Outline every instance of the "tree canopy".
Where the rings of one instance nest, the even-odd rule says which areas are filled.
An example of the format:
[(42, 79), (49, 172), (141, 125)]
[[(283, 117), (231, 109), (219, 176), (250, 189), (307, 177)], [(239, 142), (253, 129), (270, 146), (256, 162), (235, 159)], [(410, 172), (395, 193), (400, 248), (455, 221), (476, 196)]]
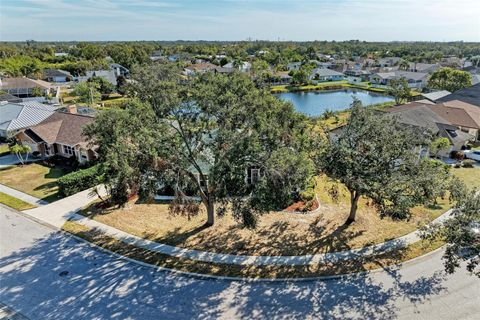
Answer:
[(468, 87), (472, 85), (472, 81), (471, 76), (468, 72), (454, 69), (450, 68), (441, 68), (433, 73), (430, 77), (428, 82), (428, 86), (432, 89), (445, 90), (452, 92)]
[(98, 117), (95, 123), (87, 130), (87, 134), (100, 146), (98, 151), (107, 182), (116, 202), (124, 203), (132, 192), (149, 198), (163, 186), (173, 186), (177, 200), (172, 207), (175, 212), (189, 213), (198, 211), (198, 206), (185, 196), (192, 195), (199, 196), (208, 214), (207, 225), (214, 225), (215, 214), (222, 214), (228, 208), (247, 226), (255, 225), (256, 215), (272, 208), (279, 209), (289, 204), (299, 192), (310, 183), (314, 173), (314, 168), (312, 160), (314, 149), (309, 138), (310, 129), (305, 117), (295, 112), (292, 105), (278, 100), (265, 90), (257, 89), (249, 78), (239, 73), (228, 75), (205, 74), (189, 81), (181, 80), (178, 70), (168, 65), (159, 64), (148, 68), (137, 68), (132, 75), (134, 80), (128, 87), (129, 95), (135, 97), (141, 101), (128, 106), (125, 111), (108, 111)]
[(322, 154), (318, 163), (321, 169), (329, 176), (342, 182), (350, 190), (351, 200), (350, 214), (347, 223), (355, 222), (358, 200), (362, 195), (373, 200), (383, 215), (387, 215), (397, 218), (405, 218), (409, 216), (409, 209), (413, 206), (431, 201), (441, 191), (439, 182), (443, 179), (445, 170), (444, 166), (433, 165), (429, 159), (420, 159), (419, 151), (422, 146), (428, 147), (431, 139), (429, 135), (411, 129), (398, 123), (395, 117), (382, 116), (367, 108), (362, 107), (360, 101), (355, 100), (351, 108), (351, 115), (346, 125), (340, 128), (338, 135), (333, 136)]

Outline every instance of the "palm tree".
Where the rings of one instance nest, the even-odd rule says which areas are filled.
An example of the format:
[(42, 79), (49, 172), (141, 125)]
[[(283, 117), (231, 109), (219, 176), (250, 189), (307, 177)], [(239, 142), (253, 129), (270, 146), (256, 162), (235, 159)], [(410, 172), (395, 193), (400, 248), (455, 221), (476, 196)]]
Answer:
[[(23, 166), (28, 160), (28, 157), (30, 152), (32, 151), (30, 146), (26, 145), (15, 144), (14, 146), (10, 147), (11, 152), (15, 154)], [(25, 154), (25, 159), (23, 158), (23, 154)]]

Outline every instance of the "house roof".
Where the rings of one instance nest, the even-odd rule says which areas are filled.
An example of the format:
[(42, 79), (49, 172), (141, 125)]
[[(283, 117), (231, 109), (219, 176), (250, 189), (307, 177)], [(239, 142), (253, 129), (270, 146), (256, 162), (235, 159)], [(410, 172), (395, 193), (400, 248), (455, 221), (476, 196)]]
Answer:
[(0, 102), (5, 101), (15, 103), (21, 103), (22, 101), (22, 99), (12, 95), (8, 93), (2, 93), (4, 94), (0, 94)]
[(480, 124), (475, 122), (475, 121), (464, 109), (458, 108), (454, 108), (446, 106), (442, 104), (437, 104), (429, 106), (432, 111), (433, 111), (443, 118), (447, 120), (454, 125), (465, 127), (480, 129)]
[[(443, 137), (446, 137), (455, 145), (464, 143), (474, 138), (470, 135), (459, 130), (458, 124), (453, 123), (448, 119), (444, 117), (440, 109), (433, 109), (439, 106), (436, 105), (423, 104), (416, 102), (394, 107), (392, 107), (386, 110), (388, 115), (397, 118), (399, 122), (408, 125), (419, 128), (423, 128), (431, 130), (433, 134)], [(452, 119), (461, 119), (464, 114), (462, 110), (457, 110), (455, 116), (448, 116)], [(452, 113), (456, 111), (453, 109)]]
[(204, 71), (215, 70), (218, 66), (208, 62), (204, 62), (206, 63), (199, 63), (193, 64), (185, 68), (186, 69), (197, 72), (200, 71)]
[(19, 103), (9, 103), (0, 105), (0, 111), (1, 115), (0, 122), (0, 129), (7, 131), (13, 131), (18, 130), (35, 125), (46, 119), (54, 113), (56, 109), (55, 107), (39, 103), (34, 101)]
[[(444, 109), (448, 112), (448, 116), (443, 117), (454, 124), (465, 127), (480, 129), (480, 108), (471, 104), (462, 101), (456, 100), (452, 101), (448, 101), (441, 104), (437, 104), (437, 106), (442, 106), (442, 109), (438, 109), (440, 110)], [(451, 121), (448, 117), (456, 115)], [(452, 120), (455, 119), (455, 121)]]
[(437, 101), (444, 102), (448, 101), (457, 100), (461, 101), (480, 107), (480, 83), (476, 84), (467, 88), (461, 89), (449, 95), (443, 97), (437, 100)]
[(71, 76), (70, 72), (64, 70), (56, 69), (45, 69), (44, 72), (44, 77), (48, 78), (49, 77), (71, 77)]
[(51, 88), (51, 84), (45, 81), (41, 80), (37, 80), (24, 77), (19, 77), (17, 78), (5, 78), (1, 79), (0, 84), (0, 89), (4, 89), (27, 88), (32, 88), (39, 87), (43, 89), (47, 89)]
[(441, 98), (450, 94), (452, 93), (446, 90), (440, 90), (442, 91), (438, 91), (427, 93), (422, 93), (421, 95), (427, 99), (433, 101), (435, 101)]
[(320, 68), (315, 68), (312, 73), (315, 75), (322, 76), (343, 76), (343, 73), (335, 71), (335, 70)]
[(86, 77), (85, 81), (92, 77), (96, 76), (97, 77), (102, 77), (106, 79), (112, 84), (117, 86), (117, 82), (115, 72), (114, 70), (96, 70), (94, 71), (87, 71), (86, 73)]
[(31, 131), (32, 132), (46, 142), (50, 144), (55, 143), (63, 144), (73, 146), (86, 143), (86, 138), (83, 134), (83, 128), (94, 121), (93, 117), (83, 115), (60, 112), (55, 112), (55, 113), (37, 125), (29, 128), (25, 132), (30, 135)]
[(376, 75), (384, 79), (390, 79), (405, 78), (408, 80), (414, 80), (416, 81), (425, 79), (428, 75), (428, 73), (417, 72), (413, 72), (397, 70), (396, 71), (390, 72), (384, 72), (376, 73)]

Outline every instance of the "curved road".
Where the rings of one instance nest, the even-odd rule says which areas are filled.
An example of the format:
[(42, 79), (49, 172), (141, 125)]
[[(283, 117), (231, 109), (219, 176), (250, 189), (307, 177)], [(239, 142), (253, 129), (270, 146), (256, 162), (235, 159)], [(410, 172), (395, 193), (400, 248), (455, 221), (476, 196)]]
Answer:
[(441, 251), (404, 266), (366, 275), (324, 281), (282, 282), (249, 282), (194, 278), (169, 272), (158, 271), (116, 258), (22, 216), (0, 205), (0, 302), (31, 319), (247, 319), (476, 319), (480, 313), (480, 280), (460, 270), (453, 275), (446, 276), (442, 274)]

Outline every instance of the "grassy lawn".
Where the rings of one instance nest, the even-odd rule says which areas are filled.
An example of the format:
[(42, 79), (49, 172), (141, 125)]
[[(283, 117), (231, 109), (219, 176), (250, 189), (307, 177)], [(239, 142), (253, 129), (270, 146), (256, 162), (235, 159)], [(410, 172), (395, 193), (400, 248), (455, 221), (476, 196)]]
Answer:
[(289, 278), (325, 276), (358, 272), (382, 268), (418, 257), (438, 248), (444, 244), (441, 240), (430, 241), (419, 241), (403, 249), (369, 257), (361, 257), (343, 262), (316, 264), (305, 266), (278, 266), (274, 265), (260, 266), (244, 266), (203, 262), (189, 259), (172, 257), (126, 244), (99, 232), (69, 220), (63, 225), (62, 229), (104, 248), (128, 257), (154, 265), (189, 272), (222, 276), (231, 276), (255, 278)]
[(51, 202), (59, 199), (58, 188), (55, 181), (66, 173), (63, 170), (58, 168), (52, 168), (35, 163), (31, 163), (23, 166), (19, 165), (3, 169), (0, 169), (0, 180), (2, 184), (26, 193), (43, 200)]
[(10, 153), (10, 150), (8, 144), (4, 143), (0, 143), (0, 156), (6, 155)]
[(447, 201), (441, 200), (435, 208), (417, 207), (412, 209), (412, 218), (407, 221), (395, 221), (389, 218), (380, 218), (376, 208), (365, 199), (360, 200), (357, 222), (348, 226), (344, 225), (349, 213), (349, 197), (345, 189), (339, 188), (339, 197), (334, 201), (328, 192), (335, 183), (324, 177), (319, 177), (317, 190), (320, 200), (321, 208), (318, 213), (300, 214), (280, 212), (272, 212), (261, 216), (256, 230), (244, 229), (229, 213), (217, 219), (215, 228), (203, 228), (207, 216), (203, 210), (195, 217), (171, 216), (167, 204), (153, 203), (140, 203), (134, 200), (124, 208), (113, 208), (101, 210), (92, 205), (84, 209), (82, 213), (98, 221), (135, 235), (155, 241), (186, 248), (225, 253), (249, 255), (300, 255), (342, 251), (382, 242), (404, 235), (427, 223), (447, 210), (449, 205)]
[(35, 208), (35, 206), (25, 202), (21, 200), (4, 193), (0, 192), (0, 203), (1, 203), (15, 209), (20, 211)]
[(387, 91), (382, 88), (378, 88), (371, 86), (368, 82), (354, 83), (350, 83), (346, 80), (339, 81), (323, 82), (317, 84), (301, 85), (277, 85), (271, 87), (271, 92), (274, 93), (291, 92), (302, 91), (323, 90), (327, 90), (341, 88), (355, 88), (380, 93), (384, 93)]
[(452, 168), (451, 172), (456, 176), (462, 180), (470, 189), (474, 189), (475, 188), (480, 189), (480, 168)]

